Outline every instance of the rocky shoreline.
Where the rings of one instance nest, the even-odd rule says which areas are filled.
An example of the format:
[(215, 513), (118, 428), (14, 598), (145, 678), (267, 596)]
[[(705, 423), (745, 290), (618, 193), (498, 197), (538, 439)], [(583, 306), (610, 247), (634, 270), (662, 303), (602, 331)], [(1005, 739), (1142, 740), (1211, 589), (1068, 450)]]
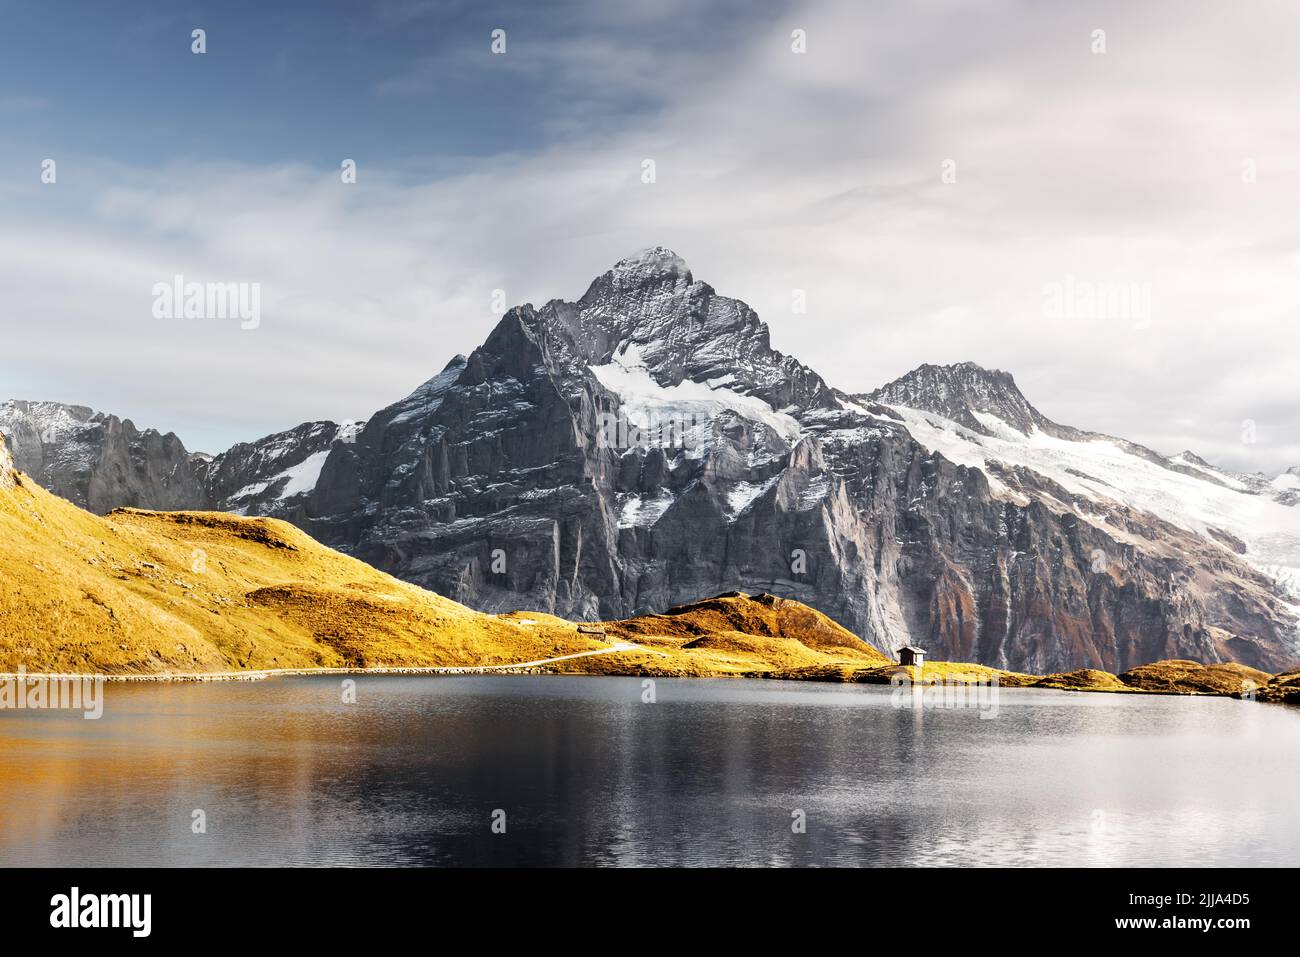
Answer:
[(803, 669), (797, 673), (773, 673), (767, 677), (887, 684), (900, 669), (906, 671), (911, 682), (959, 683), (996, 680), (1000, 686), (1095, 693), (1115, 693), (1216, 696), (1300, 705), (1300, 668), (1274, 675), (1235, 663), (1204, 664), (1190, 660), (1172, 659), (1142, 665), (1118, 675), (1095, 669), (1083, 669), (1043, 676), (1007, 671), (967, 663), (929, 662), (921, 669), (897, 665), (871, 668), (829, 668)]
[(186, 683), (267, 680), (286, 677), (355, 676), (432, 676), (445, 677), (492, 674), (543, 674), (602, 677), (696, 677), (820, 681), (890, 685), (902, 673), (912, 684), (968, 684), (996, 682), (1002, 687), (1101, 693), (1214, 696), (1300, 705), (1300, 668), (1274, 676), (1232, 663), (1206, 665), (1188, 660), (1165, 660), (1141, 666), (1119, 675), (1092, 669), (1042, 676), (1006, 671), (969, 663), (931, 662), (921, 667), (892, 664), (866, 666), (838, 665), (730, 674), (666, 674), (663, 670), (617, 660), (619, 650), (645, 650), (631, 647), (625, 649), (613, 648), (598, 662), (599, 652), (541, 662), (469, 667), (344, 667), (265, 669), (213, 673), (75, 674), (0, 673), (0, 681), (27, 679), (99, 680), (116, 683)]

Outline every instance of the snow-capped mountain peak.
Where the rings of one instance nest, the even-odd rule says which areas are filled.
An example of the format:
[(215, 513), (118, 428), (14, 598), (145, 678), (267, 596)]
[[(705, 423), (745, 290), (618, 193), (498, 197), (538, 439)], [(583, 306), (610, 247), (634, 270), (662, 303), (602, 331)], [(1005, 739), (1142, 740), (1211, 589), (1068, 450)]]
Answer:
[(693, 276), (685, 260), (672, 250), (662, 246), (653, 246), (617, 262), (610, 271), (616, 288), (625, 289), (650, 283), (669, 281), (689, 286), (693, 281)]
[(1021, 392), (1011, 374), (967, 361), (951, 365), (924, 364), (864, 397), (884, 405), (900, 406), (934, 413), (981, 434), (992, 435), (994, 431), (983, 417), (992, 416), (1019, 432), (1028, 434), (1036, 429), (1053, 433), (1060, 429), (1032, 406)]
[(695, 279), (685, 261), (673, 251), (659, 245), (622, 260), (595, 280), (576, 303), (554, 301), (535, 314), (534, 322), (551, 356), (567, 357), (576, 365), (605, 366), (632, 347), (648, 374), (660, 385), (669, 389), (687, 381), (726, 387), (739, 394), (757, 396), (774, 409), (828, 407), (838, 405), (830, 389), (815, 372), (771, 347), (768, 327), (746, 303), (717, 293), (711, 286)]

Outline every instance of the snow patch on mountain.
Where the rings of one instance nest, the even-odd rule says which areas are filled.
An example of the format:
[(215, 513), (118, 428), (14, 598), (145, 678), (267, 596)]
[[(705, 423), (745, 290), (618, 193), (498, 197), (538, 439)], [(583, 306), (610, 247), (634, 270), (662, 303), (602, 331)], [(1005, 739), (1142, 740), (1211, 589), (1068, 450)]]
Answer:
[(1300, 491), (1300, 467), (1296, 467), (1286, 471), (1272, 480), (1271, 484), (1272, 488), (1279, 492), (1293, 492)]
[(654, 525), (658, 520), (677, 499), (669, 490), (663, 490), (655, 495), (630, 494), (621, 501), (618, 523), (619, 528), (646, 527)]
[(1211, 465), (1191, 452), (1185, 451), (1169, 460), (1174, 464), (1192, 469), (1212, 479), (1217, 480), (1238, 491), (1247, 491), (1252, 488), (1251, 484), (1242, 478)]
[(756, 500), (764, 494), (776, 484), (781, 476), (777, 475), (765, 481), (757, 482), (736, 482), (726, 493), (727, 506), (732, 514), (738, 516)]
[(284, 471), (279, 477), (287, 481), (280, 491), (280, 498), (284, 499), (314, 490), (325, 462), (329, 454), (329, 450), (323, 450), (312, 454), (302, 462)]
[(639, 428), (649, 428), (674, 423), (696, 423), (726, 411), (731, 411), (752, 422), (762, 423), (790, 442), (797, 441), (801, 430), (798, 420), (774, 409), (760, 398), (740, 394), (724, 387), (713, 388), (708, 384), (686, 379), (674, 386), (662, 386), (652, 376), (642, 355), (642, 346), (629, 342), (607, 364), (588, 366), (590, 371), (604, 387), (619, 397), (623, 412), (631, 423)]
[[(1226, 485), (1209, 475), (1204, 478), (1167, 468), (1101, 437), (1078, 440), (1055, 437), (1033, 427), (1025, 434), (988, 413), (977, 414), (978, 422), (989, 434), (980, 434), (933, 413), (892, 405), (918, 443), (955, 463), (984, 471), (996, 495), (1023, 503), (1027, 498), (994, 475), (993, 464), (1031, 469), (1083, 500), (1129, 506), (1216, 542), (1215, 532), (1226, 532), (1246, 543), (1246, 559), (1286, 587), (1294, 590), (1300, 580), (1300, 511), (1262, 495)], [(1064, 502), (1095, 525), (1101, 525), (1088, 509)]]

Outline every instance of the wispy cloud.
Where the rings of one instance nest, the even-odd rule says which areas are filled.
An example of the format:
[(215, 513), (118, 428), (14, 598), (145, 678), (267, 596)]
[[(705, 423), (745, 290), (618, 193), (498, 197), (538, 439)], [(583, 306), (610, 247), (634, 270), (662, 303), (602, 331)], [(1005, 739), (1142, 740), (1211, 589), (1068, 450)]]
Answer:
[[(48, 188), (31, 181), (0, 229), (0, 276), (10, 308), (3, 368), (27, 395), (85, 401), (180, 431), (210, 446), (314, 417), (357, 418), (392, 400), (487, 335), (494, 288), (513, 302), (575, 296), (618, 257), (649, 244), (673, 245), (719, 291), (748, 300), (772, 326), (773, 340), (846, 389), (868, 389), (921, 363), (972, 360), (1013, 371), (1032, 400), (1060, 421), (1128, 436), (1169, 452), (1189, 447), (1233, 467), (1273, 471), (1300, 462), (1295, 315), (1300, 305), (1300, 141), (1288, 114), (1300, 76), (1282, 36), (1294, 35), (1300, 13), (1273, 6), (1239, 18), (1175, 3), (1049, 9), (1040, 4), (807, 3), (681, 25), (682, 42), (670, 45), (671, 20), (606, 18), (545, 41), (513, 29), (506, 56), (418, 55), (391, 68), (381, 101), (409, 103), (411, 124), (450, 61), (466, 83), (489, 82), (537, 96), (550, 136), (519, 139), (490, 157), (412, 156), (369, 143), (354, 187), (340, 183), (336, 158), (315, 163), (179, 162), (152, 169), (78, 158), (77, 175)], [(149, 285), (175, 274), (264, 283), (263, 325), (255, 332), (149, 319)], [(1065, 278), (1148, 284), (1153, 298), (1150, 320), (1050, 318), (1043, 288)], [(437, 15), (409, 3), (389, 9), (389, 22)], [(791, 52), (791, 30), (806, 30), (808, 53)], [(808, 313), (790, 312), (794, 288), (807, 291)], [(1089, 50), (1095, 28), (1107, 29), (1107, 53)], [(657, 182), (641, 183), (642, 160), (655, 160)], [(53, 203), (84, 213), (52, 219), (44, 210)], [(1243, 421), (1257, 422), (1257, 443), (1243, 442)], [(940, 178), (947, 159), (955, 161), (955, 183)]]

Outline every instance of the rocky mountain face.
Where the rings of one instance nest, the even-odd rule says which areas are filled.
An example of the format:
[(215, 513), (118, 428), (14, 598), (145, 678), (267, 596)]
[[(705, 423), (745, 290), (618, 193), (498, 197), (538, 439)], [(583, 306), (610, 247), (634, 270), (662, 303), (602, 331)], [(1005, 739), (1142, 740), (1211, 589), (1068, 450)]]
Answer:
[(992, 434), (982, 418), (987, 415), (1025, 434), (1035, 428), (1053, 433), (1062, 429), (1044, 417), (1026, 400), (1008, 372), (984, 369), (971, 361), (949, 366), (923, 365), (861, 399), (885, 405), (906, 407), (935, 413), (974, 432), (987, 435)]
[(14, 488), (18, 480), (15, 464), (3, 437), (0, 437), (0, 491)]
[[(455, 357), (443, 371), (342, 439), (318, 422), (232, 450), (200, 469), (207, 502), (290, 519), (320, 540), (392, 574), (484, 611), (536, 608), (575, 619), (623, 619), (731, 590), (772, 592), (810, 604), (881, 649), (920, 645), (933, 657), (1040, 673), (1096, 668), (1117, 672), (1157, 659), (1231, 660), (1275, 672), (1299, 661), (1300, 518), (1285, 475), (1261, 488), (1125, 441), (1051, 423), (1028, 402), (1009, 375), (972, 365), (925, 366), (869, 395), (847, 395), (770, 345), (767, 328), (746, 304), (717, 294), (671, 252), (658, 247), (616, 264), (575, 301), (513, 308), (474, 354)], [(285, 441), (296, 451), (265, 458)]]
[[(679, 257), (658, 248), (615, 265), (578, 300), (512, 309), (474, 355), (459, 358), (409, 397), (372, 417), (354, 444), (331, 451), (307, 510), (312, 534), (383, 569), (484, 610), (541, 607), (574, 618), (610, 618), (647, 612), (727, 589), (765, 590), (804, 600), (884, 649), (921, 644), (935, 656), (1040, 672), (1090, 666), (1118, 670), (1159, 658), (1231, 659), (1269, 667), (1296, 659), (1295, 619), (1274, 578), (1243, 556), (1237, 526), (1200, 528), (1127, 503), (1123, 489), (1068, 463), (1050, 469), (1012, 456), (975, 459), (981, 441), (1070, 443), (1085, 466), (1096, 437), (1052, 424), (1029, 404), (1008, 375), (972, 366), (926, 367), (868, 397), (836, 394), (816, 373), (771, 348), (766, 328), (748, 307), (696, 281)], [(1157, 484), (1191, 479), (1117, 439), (1109, 446), (1129, 467), (1158, 472)], [(928, 411), (933, 426), (909, 421)]]
[(246, 515), (272, 515), (289, 519), (306, 517), (303, 509), (310, 498), (329, 452), (336, 443), (345, 444), (351, 441), (364, 423), (306, 422), (292, 429), (270, 435), (251, 443), (239, 443), (204, 464), (201, 470), (206, 507)]
[(192, 507), (201, 500), (202, 493), (194, 462), (179, 438), (171, 433), (164, 435), (153, 429), (139, 431), (132, 422), (81, 407), (49, 402), (7, 401), (0, 405), (0, 431), (8, 440), (17, 467), (45, 487), (87, 510), (102, 513), (119, 506), (170, 509)]
[(164, 435), (153, 429), (139, 431), (132, 422), (86, 408), (54, 402), (10, 401), (0, 404), (0, 433), (11, 446), (16, 466), (51, 491), (94, 513), (103, 514), (121, 506), (163, 510), (219, 510), (251, 515), (291, 515), (308, 497), (333, 443), (350, 441), (361, 425), (312, 422), (248, 443), (240, 443), (216, 457), (189, 452), (174, 433)]

